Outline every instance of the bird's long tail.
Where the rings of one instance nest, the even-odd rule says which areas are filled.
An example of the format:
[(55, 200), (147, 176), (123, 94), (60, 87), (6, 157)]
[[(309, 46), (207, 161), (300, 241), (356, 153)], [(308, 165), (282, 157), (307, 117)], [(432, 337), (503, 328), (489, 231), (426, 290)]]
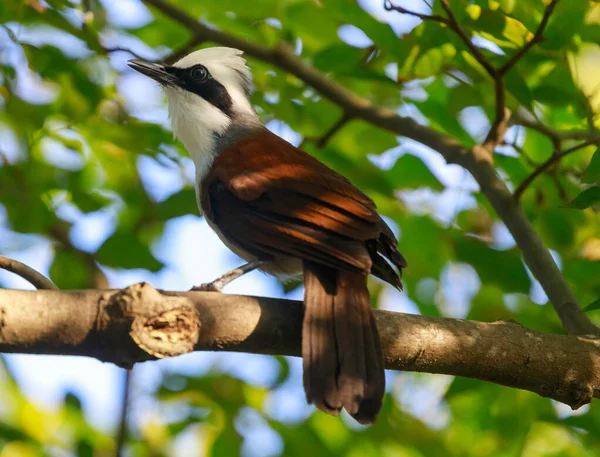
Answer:
[(366, 274), (342, 271), (306, 261), (304, 265), (305, 299), (305, 313), (302, 338), (302, 352), (304, 367), (304, 385), (308, 401), (327, 413), (337, 414), (343, 407), (360, 423), (373, 423), (381, 407), (385, 388), (383, 359), (378, 332), (370, 305)]

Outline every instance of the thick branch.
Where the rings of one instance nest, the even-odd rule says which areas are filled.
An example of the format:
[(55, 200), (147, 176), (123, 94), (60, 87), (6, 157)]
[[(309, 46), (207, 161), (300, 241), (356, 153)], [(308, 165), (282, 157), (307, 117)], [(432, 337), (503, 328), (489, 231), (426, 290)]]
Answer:
[[(147, 284), (137, 284), (125, 290), (49, 291), (0, 290), (0, 352), (20, 353), (85, 355), (123, 366), (157, 358), (177, 355), (194, 350), (249, 352), (262, 354), (299, 355), (303, 312), (301, 302), (203, 292), (173, 293), (157, 291)], [(600, 343), (584, 338), (540, 333), (511, 322), (486, 323), (375, 311), (388, 369), (437, 373), (469, 377), (531, 391), (577, 408), (600, 396)]]
[(32, 268), (16, 260), (5, 257), (0, 255), (0, 268), (16, 274), (29, 282), (38, 289), (58, 290), (58, 288), (51, 280)]
[(221, 31), (208, 28), (180, 9), (162, 0), (143, 0), (147, 4), (153, 6), (187, 28), (195, 35), (218, 44), (238, 48), (250, 56), (269, 63), (286, 71), (310, 85), (352, 117), (362, 119), (398, 135), (410, 138), (427, 146), (443, 155), (447, 162), (459, 164), (471, 172), (481, 189), (509, 230), (523, 253), (526, 262), (534, 275), (538, 279), (559, 315), (567, 331), (578, 334), (593, 334), (600, 333), (599, 329), (593, 325), (582, 311), (551, 255), (535, 232), (527, 217), (514, 201), (510, 192), (503, 181), (497, 177), (488, 150), (480, 146), (469, 149), (447, 136), (430, 128), (420, 125), (412, 119), (400, 116), (391, 110), (375, 105), (370, 101), (358, 96), (342, 86), (328, 79), (322, 73), (307, 65), (284, 43), (274, 48), (254, 44)]

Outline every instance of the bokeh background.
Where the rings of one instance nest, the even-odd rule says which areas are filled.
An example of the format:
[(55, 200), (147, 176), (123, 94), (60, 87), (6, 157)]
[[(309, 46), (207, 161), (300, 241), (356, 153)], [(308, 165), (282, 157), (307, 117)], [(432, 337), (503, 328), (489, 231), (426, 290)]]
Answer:
[[(193, 189), (193, 165), (182, 146), (173, 139), (161, 87), (126, 67), (130, 57), (159, 60), (209, 43), (189, 47), (190, 31), (138, 0), (2, 0), (0, 7), (0, 254), (15, 258), (51, 277), (61, 289), (116, 287), (146, 280), (161, 289), (182, 290), (213, 279), (241, 263), (217, 238), (198, 214)], [(172, 359), (140, 364), (127, 376), (124, 370), (86, 358), (17, 355), (3, 356), (0, 368), (0, 457), (35, 456), (252, 456), (588, 456), (600, 454), (600, 413), (595, 406), (575, 411), (534, 394), (449, 376), (388, 372), (388, 397), (377, 425), (358, 427), (349, 417), (331, 418), (305, 404), (299, 359), (246, 354), (196, 353)], [(485, 320), (514, 319), (537, 330), (563, 332), (543, 291), (526, 268), (510, 234), (491, 209), (467, 170), (446, 163), (437, 152), (358, 120), (346, 123), (322, 146), (317, 141), (344, 113), (298, 79), (271, 65), (250, 58), (257, 90), (252, 100), (268, 128), (342, 172), (374, 199), (400, 239), (400, 248), (409, 262), (403, 293), (372, 279), (371, 288), (374, 306), (395, 311)], [(494, 110), (493, 87), (458, 38), (438, 24), (386, 10), (382, 1), (307, 0), (195, 1), (174, 1), (193, 18), (232, 34), (268, 46), (285, 40), (311, 65), (357, 93), (470, 145), (485, 139)], [(521, 116), (562, 132), (594, 132), (599, 98), (600, 3), (562, 0), (542, 42), (507, 76), (508, 106)], [(537, 179), (523, 195), (521, 203), (584, 305), (600, 297), (600, 218), (593, 208), (563, 208), (591, 183), (593, 146), (571, 155)], [(537, 26), (545, 5), (540, 0), (456, 1), (450, 3), (474, 42), (491, 61), (500, 63), (517, 50)], [(495, 157), (500, 174), (513, 189), (554, 151), (550, 137), (515, 121)], [(229, 285), (225, 292), (301, 299), (302, 287), (253, 272)], [(0, 287), (31, 289), (26, 281), (0, 270)], [(428, 14), (432, 7), (420, 0), (401, 1), (405, 8)]]

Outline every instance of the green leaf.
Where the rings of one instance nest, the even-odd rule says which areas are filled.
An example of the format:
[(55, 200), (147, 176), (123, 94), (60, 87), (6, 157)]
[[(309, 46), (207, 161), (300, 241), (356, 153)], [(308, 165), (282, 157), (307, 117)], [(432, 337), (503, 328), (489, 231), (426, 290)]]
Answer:
[(589, 1), (576, 1), (572, 2), (569, 1), (565, 2), (558, 2), (549, 23), (544, 32), (544, 38), (543, 47), (547, 49), (558, 49), (565, 48), (579, 32), (584, 22), (584, 19), (589, 6)]
[(553, 151), (553, 145), (551, 140), (547, 136), (529, 128), (526, 133), (525, 141), (523, 145), (523, 149), (529, 158), (536, 163), (541, 163), (549, 159)]
[(578, 223), (585, 223), (585, 221), (576, 221), (571, 212), (566, 212), (558, 208), (550, 208), (539, 213), (539, 217), (535, 222), (535, 226), (543, 240), (548, 243), (548, 247), (552, 249), (566, 249), (574, 243), (575, 239), (575, 231)]
[(397, 160), (392, 169), (387, 172), (392, 182), (397, 189), (414, 189), (422, 187), (428, 187), (434, 190), (440, 191), (445, 188), (436, 177), (431, 172), (421, 159), (410, 154), (405, 154)]
[(94, 447), (92, 443), (90, 443), (90, 441), (86, 439), (82, 439), (77, 442), (77, 457), (94, 457), (95, 452), (94, 451)]
[(546, 84), (542, 84), (534, 89), (532, 92), (533, 97), (539, 102), (551, 106), (565, 106), (571, 104), (574, 100), (572, 92), (561, 86)]
[(419, 57), (415, 63), (414, 70), (414, 76), (418, 78), (425, 78), (433, 75), (437, 75), (443, 70), (445, 66), (449, 64), (455, 56), (456, 52), (455, 48), (450, 44), (445, 44), (440, 47), (430, 49)]
[(465, 237), (458, 239), (455, 248), (457, 260), (463, 261), (473, 266), (484, 283), (495, 284), (501, 287), (506, 291), (528, 293), (530, 288), (531, 283), (524, 266), (521, 257), (515, 249), (500, 251), (491, 248), (484, 243)]
[(127, 232), (117, 232), (105, 241), (96, 253), (96, 257), (99, 262), (109, 267), (116, 268), (132, 269), (137, 268), (144, 268), (154, 272), (158, 271), (162, 268), (163, 264), (156, 259), (151, 253), (148, 245), (142, 243), (134, 234)]
[(597, 204), (600, 203), (600, 186), (593, 186), (579, 194), (575, 199), (568, 203), (562, 206), (566, 208), (585, 209)]
[(71, 192), (71, 201), (84, 213), (96, 212), (111, 203), (111, 199), (104, 195), (96, 191), (85, 192), (77, 189)]
[(65, 395), (64, 402), (65, 406), (68, 408), (78, 411), (82, 411), (82, 404), (81, 400), (77, 394), (73, 392), (69, 391), (67, 391)]
[(66, 249), (57, 245), (53, 262), (50, 268), (50, 277), (60, 289), (85, 289), (90, 287), (94, 287), (94, 282), (92, 277), (94, 273), (93, 267), (88, 260), (85, 253), (72, 249)]
[(482, 89), (480, 85), (475, 86), (467, 84), (461, 84), (451, 89), (448, 98), (448, 107), (451, 113), (457, 114), (465, 108), (472, 106), (480, 106), (484, 103), (480, 89)]
[(515, 6), (516, 2), (516, 0), (500, 0), (500, 6), (504, 12), (505, 11), (509, 15), (513, 10)]
[(506, 85), (507, 89), (517, 100), (517, 101), (530, 110), (532, 109), (533, 98), (527, 85), (525, 81), (519, 73), (516, 68), (512, 68), (506, 75)]
[(157, 205), (158, 216), (165, 220), (192, 214), (198, 215), (198, 209), (194, 190), (190, 188), (186, 188), (172, 195)]
[(337, 44), (329, 47), (316, 55), (313, 62), (314, 66), (321, 71), (338, 73), (351, 72), (358, 68), (358, 63), (364, 58), (365, 52), (363, 49), (356, 48), (343, 44)]
[(586, 307), (584, 309), (585, 312), (591, 311), (595, 310), (600, 309), (600, 298), (599, 298)]
[(286, 15), (285, 19), (288, 23), (288, 27), (296, 33), (302, 40), (304, 46), (310, 49), (322, 49), (326, 46), (340, 41), (337, 35), (337, 26), (341, 25), (334, 21), (331, 16), (323, 13), (325, 8), (322, 3), (304, 2), (297, 2), (290, 5), (286, 10)]
[(593, 184), (600, 183), (600, 147), (594, 153), (590, 162), (584, 174), (583, 178), (583, 182)]

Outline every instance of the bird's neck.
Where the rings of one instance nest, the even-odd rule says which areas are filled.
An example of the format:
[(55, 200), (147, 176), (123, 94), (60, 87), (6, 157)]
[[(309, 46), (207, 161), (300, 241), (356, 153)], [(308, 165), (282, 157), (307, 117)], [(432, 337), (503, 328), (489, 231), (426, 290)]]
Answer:
[(198, 184), (207, 176), (212, 166), (215, 159), (224, 151), (250, 135), (254, 134), (258, 131), (265, 128), (260, 121), (255, 113), (252, 115), (239, 115), (220, 133), (213, 133), (203, 138), (196, 139), (193, 151), (186, 145), (195, 165), (196, 171), (196, 180)]
[(199, 113), (191, 110), (178, 110), (171, 113), (174, 132), (177, 138), (183, 143), (195, 165), (196, 179), (198, 183), (206, 177), (214, 161), (225, 149), (258, 130), (264, 128), (257, 115), (253, 110), (238, 112), (231, 118), (211, 106), (212, 111)]

